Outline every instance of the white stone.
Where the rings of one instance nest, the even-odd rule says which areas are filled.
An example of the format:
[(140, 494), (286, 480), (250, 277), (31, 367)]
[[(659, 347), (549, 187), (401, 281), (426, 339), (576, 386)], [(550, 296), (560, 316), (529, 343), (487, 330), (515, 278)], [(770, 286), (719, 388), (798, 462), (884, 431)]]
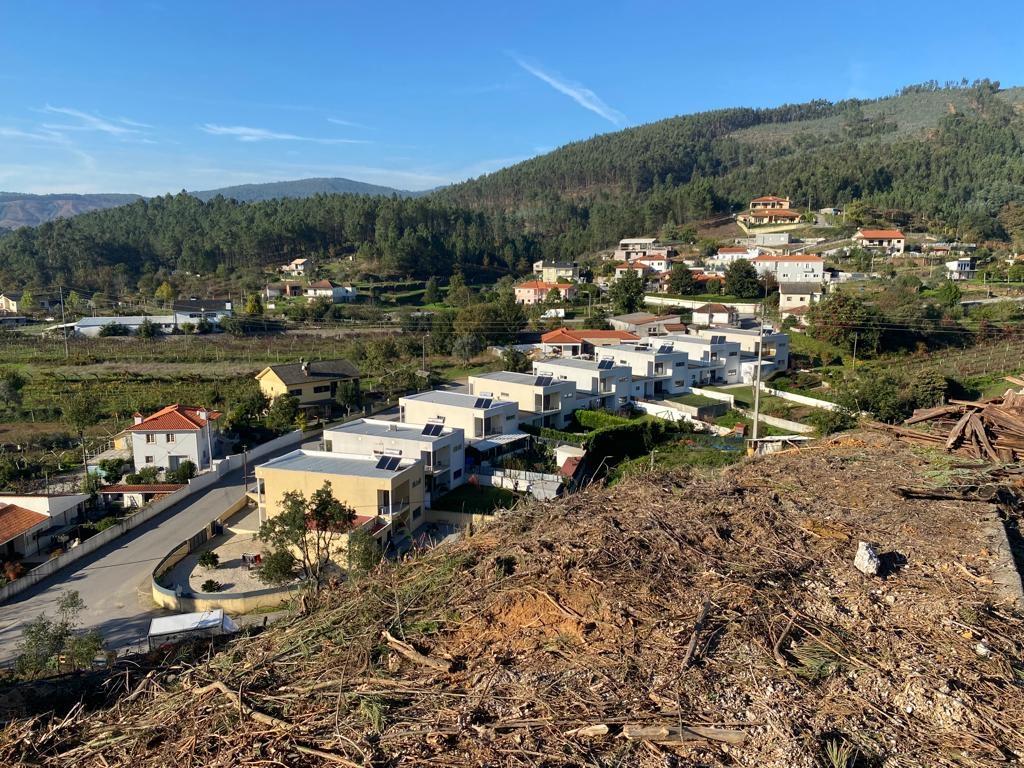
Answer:
[(874, 547), (869, 543), (864, 541), (860, 541), (854, 561), (855, 567), (863, 573), (870, 576), (877, 575), (881, 567), (881, 561)]

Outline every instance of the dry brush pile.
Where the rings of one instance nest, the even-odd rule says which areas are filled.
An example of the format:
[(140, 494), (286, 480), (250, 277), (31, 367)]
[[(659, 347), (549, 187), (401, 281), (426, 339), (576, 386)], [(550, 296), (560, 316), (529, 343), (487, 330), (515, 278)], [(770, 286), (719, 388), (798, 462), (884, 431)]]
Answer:
[[(103, 766), (659, 766), (996, 766), (1024, 759), (1024, 619), (987, 576), (995, 563), (989, 503), (901, 498), (894, 485), (918, 483), (928, 464), (920, 453), (882, 434), (868, 433), (808, 450), (745, 462), (712, 477), (675, 473), (632, 478), (610, 489), (595, 488), (562, 501), (520, 508), (475, 536), (331, 591), (317, 608), (259, 635), (240, 639), (202, 665), (173, 667), (132, 684), (135, 691), (109, 710), (10, 724), (0, 741), (0, 764)], [(866, 577), (851, 566), (860, 539), (879, 542), (890, 572), (886, 578)]]

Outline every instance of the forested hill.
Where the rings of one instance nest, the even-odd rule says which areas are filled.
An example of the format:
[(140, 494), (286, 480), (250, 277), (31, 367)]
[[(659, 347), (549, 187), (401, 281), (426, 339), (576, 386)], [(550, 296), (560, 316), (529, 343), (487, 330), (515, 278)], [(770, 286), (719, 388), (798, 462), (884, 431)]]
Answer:
[(800, 204), (831, 205), (862, 198), (878, 206), (987, 230), (1003, 204), (1024, 198), (1024, 159), (1021, 152), (1024, 121), (1018, 109), (1024, 100), (1024, 88), (999, 89), (998, 83), (983, 81), (945, 88), (933, 83), (908, 87), (898, 95), (876, 100), (818, 101), (769, 109), (728, 109), (672, 118), (573, 143), (547, 154), (437, 193), (461, 205), (518, 212), (530, 226), (550, 232), (554, 227), (568, 231), (584, 216), (599, 242), (627, 222), (637, 231), (649, 232), (669, 219), (680, 223), (716, 210), (729, 210), (762, 193), (787, 194)]
[(798, 205), (827, 206), (861, 200), (872, 218), (971, 240), (1004, 239), (1024, 244), (1024, 89), (1000, 89), (997, 83), (982, 81), (957, 87), (913, 86), (893, 97), (873, 101), (817, 102), (767, 109), (730, 109), (674, 118), (580, 142), (476, 180), (417, 197), (320, 194), (243, 203), (218, 195), (206, 203), (187, 193), (161, 197), (0, 235), (0, 288), (69, 284), (109, 291), (131, 290), (141, 276), (178, 269), (202, 273), (254, 268), (300, 255), (349, 256), (366, 275), (425, 276), (476, 267), (522, 274), (537, 257), (572, 257), (611, 245), (624, 235), (657, 234), (667, 225), (680, 225), (740, 206), (756, 194), (788, 194)]
[(322, 259), (351, 255), (368, 275), (448, 276), (454, 268), (469, 271), (485, 268), (496, 274), (525, 271), (540, 252), (537, 238), (521, 234), (521, 228), (502, 215), (469, 210), (427, 197), (409, 198), (357, 195), (331, 195), (241, 203), (218, 196), (206, 203), (185, 192), (176, 195), (145, 199), (113, 209), (50, 222), (35, 228), (23, 228), (0, 236), (0, 290), (27, 286), (49, 289), (59, 284), (116, 295), (134, 291), (140, 277), (179, 270), (202, 274), (247, 272), (254, 282), (262, 279), (258, 267), (283, 263), (297, 256), (315, 256)]
[(345, 178), (336, 177), (332, 178), (311, 178), (288, 181), (238, 185), (209, 190), (190, 192), (205, 202), (219, 195), (241, 202), (249, 202), (283, 198), (301, 198), (321, 194), (352, 194), (414, 196), (418, 193), (366, 183)]
[(0, 192), (0, 229), (13, 229), (24, 226), (34, 226), (56, 218), (73, 216), (86, 212), (118, 206), (138, 199), (138, 195), (126, 194), (54, 194), (40, 195), (17, 193)]

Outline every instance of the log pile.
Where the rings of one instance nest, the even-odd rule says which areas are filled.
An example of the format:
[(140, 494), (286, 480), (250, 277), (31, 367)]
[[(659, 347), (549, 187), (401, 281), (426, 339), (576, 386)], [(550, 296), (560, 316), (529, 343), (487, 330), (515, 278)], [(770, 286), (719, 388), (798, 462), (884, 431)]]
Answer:
[[(951, 400), (949, 404), (927, 409), (919, 409), (900, 426), (879, 425), (905, 440), (943, 448), (947, 451), (1000, 464), (1024, 461), (1024, 389), (1017, 391), (1009, 388), (1004, 395), (975, 401)], [(1005, 377), (1012, 383), (1024, 388), (1024, 379)], [(926, 429), (910, 427), (926, 424)]]

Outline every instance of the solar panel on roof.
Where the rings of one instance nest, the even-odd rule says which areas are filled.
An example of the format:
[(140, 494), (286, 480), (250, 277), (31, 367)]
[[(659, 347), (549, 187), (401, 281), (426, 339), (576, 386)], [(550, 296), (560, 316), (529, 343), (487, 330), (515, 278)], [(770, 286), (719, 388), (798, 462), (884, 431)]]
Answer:
[(474, 408), (481, 409), (485, 409), (490, 408), (493, 401), (489, 398), (480, 397), (475, 401)]
[(379, 458), (375, 466), (376, 469), (386, 469), (386, 465), (392, 457), (389, 457), (385, 455), (379, 456)]
[(673, 351), (673, 346), (671, 345), (664, 344), (659, 347), (658, 352), (662, 354), (665, 353), (669, 353)]
[(599, 361), (598, 365), (598, 369), (603, 370), (609, 369), (613, 367), (615, 361), (608, 359), (604, 359)]
[(443, 424), (429, 423), (425, 425), (421, 434), (428, 436), (438, 436), (442, 434), (443, 428)]
[(545, 387), (551, 384), (552, 380), (552, 376), (538, 376), (536, 380), (535, 385), (541, 387)]
[(723, 336), (712, 336), (711, 343), (716, 344), (720, 344), (725, 343), (727, 337)]

